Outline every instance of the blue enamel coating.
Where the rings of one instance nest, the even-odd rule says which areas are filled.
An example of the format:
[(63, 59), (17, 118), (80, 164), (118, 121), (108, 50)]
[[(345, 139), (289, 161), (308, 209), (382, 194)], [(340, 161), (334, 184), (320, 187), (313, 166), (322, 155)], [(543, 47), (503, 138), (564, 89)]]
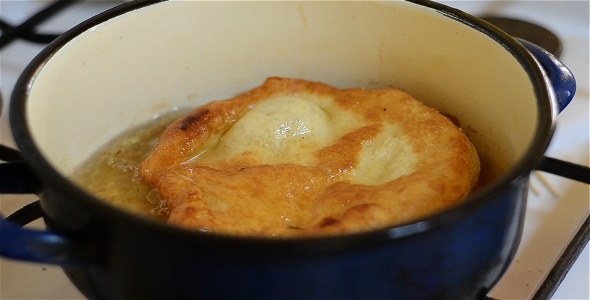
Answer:
[(69, 258), (70, 241), (62, 235), (51, 231), (43, 231), (24, 229), (20, 228), (21, 226), (6, 220), (0, 214), (0, 255), (6, 257), (27, 261), (47, 263), (63, 265), (68, 265), (74, 263)]
[[(0, 214), (0, 255), (11, 258), (22, 260), (63, 265), (73, 264), (69, 253), (72, 244), (69, 239), (62, 234), (50, 231), (43, 231), (26, 229), (22, 229), (21, 226), (5, 219)], [(16, 161), (14, 162), (0, 164), (0, 193), (7, 194), (37, 194), (41, 190), (41, 186), (35, 175), (23, 162)], [(13, 156), (11, 152), (2, 151), (0, 156), (0, 160), (6, 161), (10, 161)]]
[[(520, 237), (526, 201), (527, 183), (525, 179), (508, 188), (493, 201), (462, 220), (423, 233), (388, 241), (367, 240), (366, 244), (357, 242), (347, 249), (324, 249), (314, 246), (302, 251), (287, 244), (280, 247), (273, 243), (258, 244), (254, 243), (219, 244), (219, 240), (179, 239), (168, 235), (117, 226), (119, 232), (112, 242), (110, 252), (119, 254), (109, 261), (107, 267), (90, 267), (87, 272), (66, 268), (66, 272), (74, 282), (93, 283), (89, 286), (76, 285), (89, 298), (108, 299), (123, 295), (130, 299), (165, 298), (210, 299), (475, 299), (488, 291), (504, 271), (512, 258)], [(156, 279), (149, 277), (142, 274), (158, 274)], [(137, 249), (141, 249), (142, 256), (137, 256)]]
[(544, 49), (532, 43), (521, 39), (517, 39), (537, 60), (541, 65), (547, 74), (550, 80), (556, 96), (558, 103), (559, 112), (563, 111), (573, 99), (576, 89), (576, 82), (573, 73), (560, 61), (553, 55)]

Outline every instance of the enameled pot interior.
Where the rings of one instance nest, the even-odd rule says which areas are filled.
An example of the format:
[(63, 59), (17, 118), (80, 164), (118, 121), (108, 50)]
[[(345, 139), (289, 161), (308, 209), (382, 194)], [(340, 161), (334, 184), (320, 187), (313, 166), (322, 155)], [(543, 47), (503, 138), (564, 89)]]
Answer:
[(109, 141), (127, 129), (149, 121), (156, 115), (178, 107), (196, 107), (212, 100), (228, 98), (259, 85), (269, 76), (292, 77), (324, 82), (340, 88), (361, 87), (369, 89), (387, 87), (401, 88), (427, 104), (458, 119), (464, 131), (476, 146), (485, 169), (499, 176), (524, 155), (531, 145), (537, 129), (538, 115), (537, 98), (530, 77), (519, 62), (506, 48), (486, 35), (433, 9), (409, 2), (209, 2), (176, 1), (155, 4), (111, 19), (88, 30), (64, 45), (40, 68), (31, 86), (26, 108), (28, 126), (35, 143), (50, 164), (67, 177)]

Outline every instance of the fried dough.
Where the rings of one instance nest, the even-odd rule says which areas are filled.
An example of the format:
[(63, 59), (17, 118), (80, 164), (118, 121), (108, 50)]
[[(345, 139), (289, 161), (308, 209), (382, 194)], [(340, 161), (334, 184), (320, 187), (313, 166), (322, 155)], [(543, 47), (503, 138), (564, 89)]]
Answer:
[(141, 163), (140, 174), (142, 180), (158, 191), (169, 211), (168, 222), (198, 231), (247, 236), (282, 237), (345, 234), (405, 223), (439, 212), (461, 202), (476, 184), (480, 167), (476, 150), (465, 135), (451, 121), (434, 109), (426, 106), (408, 94), (397, 89), (368, 90), (359, 88), (341, 90), (318, 82), (272, 77), (259, 87), (230, 99), (208, 103), (172, 123), (163, 134), (153, 152)]

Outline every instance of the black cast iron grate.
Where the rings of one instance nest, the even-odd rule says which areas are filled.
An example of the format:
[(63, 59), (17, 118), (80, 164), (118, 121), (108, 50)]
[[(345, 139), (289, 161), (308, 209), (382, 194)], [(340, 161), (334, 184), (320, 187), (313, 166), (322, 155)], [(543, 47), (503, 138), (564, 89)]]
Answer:
[[(81, 0), (56, 0), (48, 5), (20, 24), (14, 25), (0, 19), (0, 28), (1, 32), (0, 41), (0, 51), (5, 47), (16, 40), (23, 40), (35, 43), (44, 44), (48, 44), (60, 35), (59, 34), (47, 33), (37, 33), (36, 27)], [(535, 293), (532, 299), (539, 300), (550, 299), (561, 283), (576, 260), (587, 244), (590, 238), (590, 215), (586, 219), (576, 234), (552, 268)], [(18, 211), (7, 218), (11, 220), (23, 225), (41, 217), (40, 215), (27, 213), (29, 206), (36, 206), (39, 202), (35, 202), (23, 208), (24, 212)], [(19, 160), (19, 154), (14, 150), (0, 145), (0, 152), (14, 157)]]
[(48, 44), (60, 35), (56, 34), (50, 34), (36, 33), (36, 27), (52, 17), (66, 8), (80, 1), (78, 0), (58, 0), (48, 5), (44, 8), (19, 25), (12, 25), (0, 19), (0, 29), (3, 33), (0, 37), (0, 50), (12, 42), (17, 39), (21, 39), (32, 42), (44, 44)]

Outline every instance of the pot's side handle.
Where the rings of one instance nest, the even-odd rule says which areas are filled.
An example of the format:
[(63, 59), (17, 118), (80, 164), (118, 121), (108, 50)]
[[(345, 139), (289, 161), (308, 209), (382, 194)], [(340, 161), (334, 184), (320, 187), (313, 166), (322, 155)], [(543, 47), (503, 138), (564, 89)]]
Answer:
[[(544, 49), (534, 44), (522, 39), (517, 38), (518, 42), (522, 44), (535, 58), (541, 65), (547, 74), (550, 80), (558, 102), (559, 112), (563, 111), (568, 104), (572, 101), (576, 91), (576, 82), (572, 72), (560, 61), (553, 55)], [(585, 166), (579, 165), (553, 158), (544, 157), (536, 169), (585, 183), (590, 184), (590, 168)]]
[[(522, 39), (517, 38), (518, 42), (522, 44), (535, 58), (541, 65), (550, 79), (557, 99), (560, 113), (572, 100), (576, 91), (576, 82), (572, 72), (560, 61), (553, 55), (544, 49), (534, 44)], [(590, 168), (560, 160), (554, 158), (544, 157), (536, 169), (564, 177), (585, 183), (590, 184)]]
[(536, 59), (541, 65), (547, 74), (551, 82), (558, 102), (559, 112), (563, 111), (572, 100), (575, 94), (576, 88), (576, 82), (573, 73), (558, 59), (554, 55), (542, 48), (525, 40), (517, 38), (518, 42), (522, 44)]
[[(5, 219), (0, 215), (0, 251), (0, 256), (21, 260), (62, 265), (75, 265), (80, 263), (76, 261), (73, 261), (68, 253), (71, 253), (72, 243), (69, 238), (57, 233), (49, 231), (45, 231), (22, 229), (20, 224)], [(26, 206), (18, 212), (20, 213), (24, 210), (38, 209), (40, 214), (40, 207)], [(38, 204), (38, 201), (32, 204)]]
[[(97, 261), (94, 257), (93, 251), (88, 251), (89, 242), (57, 232), (26, 229), (20, 228), (28, 223), (41, 217), (44, 214), (38, 201), (22, 208), (6, 219), (0, 214), (0, 256), (27, 261), (64, 265), (87, 265)], [(19, 152), (1, 145), (0, 154), (0, 161), (11, 161), (4, 163), (0, 163), (0, 194), (38, 194), (41, 190), (41, 183), (29, 167), (23, 161), (19, 161)]]

